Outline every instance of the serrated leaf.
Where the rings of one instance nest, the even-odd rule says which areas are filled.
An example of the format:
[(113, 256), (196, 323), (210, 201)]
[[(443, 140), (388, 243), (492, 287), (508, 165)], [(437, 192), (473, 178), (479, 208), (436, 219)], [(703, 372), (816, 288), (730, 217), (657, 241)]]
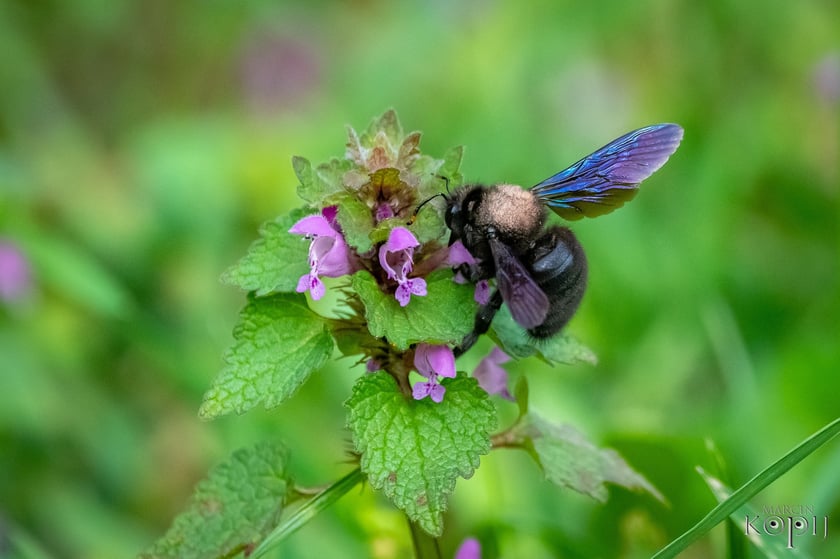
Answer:
[(349, 410), (349, 422), (356, 450), (361, 453), (361, 466), (373, 488), (382, 490), (392, 502), (425, 530), (436, 537), (442, 533), (442, 513), (447, 509), (447, 496), (453, 491), (457, 477), (469, 478), (479, 464), (479, 456), (490, 451), (489, 431), (496, 427), (496, 410), (476, 381), (463, 375), (442, 381), (446, 391), (443, 401), (437, 404), (428, 399), (418, 401), (407, 399), (391, 376), (384, 372), (361, 376), (346, 404)]
[(455, 184), (459, 184), (462, 179), (460, 171), (460, 166), (462, 162), (464, 150), (464, 146), (456, 146), (449, 149), (445, 155), (442, 163), (437, 173), (448, 178)]
[(571, 335), (560, 333), (546, 340), (536, 341), (529, 337), (526, 331), (514, 321), (507, 307), (503, 306), (496, 315), (492, 324), (493, 339), (507, 354), (516, 359), (522, 359), (536, 354), (549, 363), (575, 364), (580, 363), (597, 364), (597, 358), (592, 350), (578, 341)]
[(353, 193), (346, 192), (330, 198), (329, 203), (338, 206), (337, 218), (346, 242), (350, 246), (356, 249), (357, 253), (364, 254), (372, 248), (372, 244), (369, 238), (369, 234), (373, 226), (373, 217), (369, 207)]
[(336, 194), (345, 191), (344, 174), (353, 168), (353, 162), (345, 159), (332, 158), (329, 162), (321, 164), (314, 168), (308, 160), (302, 157), (294, 156), (292, 162), (294, 170), (300, 182), (297, 190), (298, 196), (314, 207), (324, 207), (327, 199)]
[(232, 556), (255, 547), (275, 526), (282, 510), (291, 485), (287, 471), (288, 451), (280, 444), (262, 443), (253, 448), (236, 451), (228, 460), (216, 466), (196, 488), (186, 511), (177, 517), (166, 534), (148, 549), (139, 555), (139, 559), (213, 559)]
[(402, 127), (396, 112), (394, 109), (389, 109), (383, 113), (380, 117), (374, 119), (362, 136), (361, 143), (366, 147), (374, 147), (376, 136), (382, 133), (391, 146), (398, 147), (403, 141), (404, 135)]
[(292, 156), (292, 163), (293, 169), (300, 183), (297, 189), (298, 194), (302, 199), (307, 200), (308, 193), (313, 192), (314, 188), (315, 176), (313, 172), (311, 162), (306, 158), (299, 156)]
[(544, 420), (532, 412), (528, 412), (521, 423), (516, 429), (525, 433), (535, 459), (541, 467), (548, 480), (558, 485), (566, 487), (601, 501), (606, 501), (608, 495), (605, 483), (611, 483), (635, 490), (645, 490), (660, 500), (665, 500), (657, 489), (646, 480), (643, 476), (636, 472), (613, 449), (599, 449), (575, 428), (567, 424), (556, 425)]
[(409, 228), (421, 244), (431, 241), (441, 239), (446, 232), (446, 225), (442, 214), (438, 212), (436, 208), (432, 207), (424, 208), (418, 213), (414, 222)]
[(418, 156), (420, 152), (419, 147), (421, 136), (421, 132), (415, 131), (408, 134), (402, 142), (399, 148), (395, 167), (402, 169), (407, 169)]
[(261, 403), (268, 409), (278, 405), (291, 396), (313, 371), (321, 367), (332, 352), (334, 344), (325, 320), (307, 308), (304, 296), (283, 294), (259, 298), (251, 295), (234, 330), (234, 343), (227, 351), (224, 358), (226, 365), (204, 397), (199, 414), (204, 419), (210, 419), (230, 412), (243, 413)]
[(416, 177), (418, 191), (422, 200), (442, 192), (446, 192), (447, 182), (441, 176), (448, 180), (448, 187), (449, 191), (459, 186), (463, 180), (463, 176), (459, 170), (463, 154), (463, 145), (452, 148), (445, 154), (444, 159), (437, 159), (423, 155), (417, 157), (410, 168), (411, 174)]
[(294, 210), (287, 215), (263, 224), (260, 229), (260, 238), (250, 246), (246, 255), (235, 265), (225, 271), (221, 278), (224, 283), (235, 286), (247, 291), (255, 291), (257, 295), (264, 295), (273, 292), (294, 292), (300, 277), (309, 272), (308, 255), (309, 242), (300, 235), (291, 234), (287, 231), (301, 218), (314, 212), (301, 209)]
[(360, 297), (365, 307), (365, 315), (371, 334), (376, 337), (384, 337), (399, 349), (407, 349), (412, 343), (425, 342), (436, 344), (458, 343), (472, 330), (477, 306), (473, 298), (473, 286), (456, 284), (452, 279), (452, 272), (448, 270), (438, 270), (427, 277), (427, 296), (412, 296), (407, 307), (400, 307), (393, 294), (384, 293), (370, 274), (364, 271), (353, 274), (351, 281), (352, 288)]

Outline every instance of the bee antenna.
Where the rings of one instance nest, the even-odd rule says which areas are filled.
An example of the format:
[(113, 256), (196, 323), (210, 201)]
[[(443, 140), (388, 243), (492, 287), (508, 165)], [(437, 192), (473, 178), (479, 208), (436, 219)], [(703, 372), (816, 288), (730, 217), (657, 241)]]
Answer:
[(409, 221), (408, 220), (408, 225), (412, 225), (414, 223), (421, 208), (434, 199), (440, 196), (446, 198), (446, 195), (442, 193), (439, 193), (432, 196), (421, 203), (417, 207), (413, 213)]
[(450, 194), (450, 190), (449, 186), (450, 186), (450, 178), (443, 175), (437, 174), (432, 175), (442, 180), (445, 182), (445, 186), (446, 188), (447, 194)]

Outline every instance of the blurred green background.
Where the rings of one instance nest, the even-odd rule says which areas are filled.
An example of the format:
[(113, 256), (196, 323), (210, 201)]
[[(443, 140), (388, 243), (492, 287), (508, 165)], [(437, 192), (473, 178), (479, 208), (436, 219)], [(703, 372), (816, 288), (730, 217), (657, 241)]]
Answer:
[[(590, 289), (569, 330), (600, 355), (599, 366), (548, 368), (533, 360), (509, 367), (530, 377), (533, 408), (554, 420), (572, 422), (597, 442), (616, 448), (667, 496), (669, 505), (615, 488), (605, 506), (547, 484), (525, 454), (504, 450), (485, 457), (474, 479), (458, 482), (443, 542), (445, 557), (469, 534), (481, 538), (486, 557), (647, 557), (703, 516), (715, 502), (693, 467), (716, 469), (712, 441), (726, 465), (728, 483), (738, 486), (840, 412), (840, 292), (838, 278), (840, 11), (836, 2), (540, 1), (327, 2), (78, 0), (74, 2), (0, 0), (0, 269), (7, 278), (27, 262), (31, 274), (6, 281), (0, 311), (0, 556), (100, 558), (130, 557), (163, 533), (199, 478), (232, 450), (266, 438), (281, 438), (292, 447), (294, 475), (304, 484), (328, 483), (347, 471), (343, 402), (358, 371), (346, 359), (326, 367), (281, 409), (201, 423), (195, 411), (217, 370), (244, 295), (217, 282), (221, 272), (244, 254), (260, 223), (297, 206), (292, 154), (318, 161), (343, 154), (346, 123), (361, 128), (390, 106), (397, 109), (405, 128), (424, 130), (423, 150), (438, 157), (453, 144), (468, 146), (463, 171), (468, 181), (535, 183), (629, 129), (656, 122), (679, 122), (686, 130), (683, 146), (630, 205), (611, 215), (573, 225), (590, 259)], [(400, 557), (408, 554), (408, 533), (401, 517), (381, 497), (356, 491), (283, 544), (276, 557)], [(812, 505), (820, 515), (840, 516), (840, 444), (834, 441), (761, 494), (754, 506)], [(814, 557), (840, 557), (840, 527), (826, 539), (802, 538)], [(720, 527), (683, 556), (716, 558), (726, 553)], [(486, 345), (465, 356), (462, 369), (472, 369)]]

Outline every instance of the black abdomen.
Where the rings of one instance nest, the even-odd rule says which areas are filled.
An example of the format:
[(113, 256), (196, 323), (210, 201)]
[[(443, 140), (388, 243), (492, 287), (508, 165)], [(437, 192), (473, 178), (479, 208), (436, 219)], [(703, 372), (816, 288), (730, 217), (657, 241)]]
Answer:
[(573, 234), (568, 228), (556, 226), (551, 228), (537, 240), (531, 255), (533, 259), (528, 263), (532, 276), (549, 299), (549, 309), (545, 321), (540, 325), (528, 330), (529, 334), (536, 338), (548, 338), (560, 331), (574, 315), (581, 301), (586, 288), (587, 266), (585, 255), (582, 248)]

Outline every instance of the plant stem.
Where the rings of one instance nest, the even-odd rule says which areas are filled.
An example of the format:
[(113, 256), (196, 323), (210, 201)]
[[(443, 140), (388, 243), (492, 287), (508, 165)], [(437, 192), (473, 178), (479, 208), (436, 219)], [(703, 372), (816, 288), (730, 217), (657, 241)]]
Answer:
[(438, 539), (431, 536), (416, 523), (405, 517), (408, 522), (412, 538), (416, 559), (442, 559)]

